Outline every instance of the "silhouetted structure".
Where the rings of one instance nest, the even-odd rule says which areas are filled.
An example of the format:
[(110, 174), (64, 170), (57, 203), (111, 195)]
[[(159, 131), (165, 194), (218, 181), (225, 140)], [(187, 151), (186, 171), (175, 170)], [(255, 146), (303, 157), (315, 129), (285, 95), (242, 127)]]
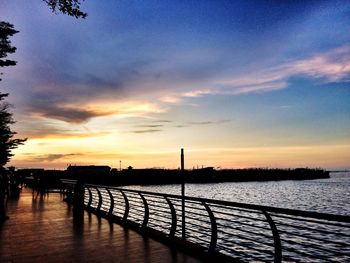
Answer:
[[(86, 183), (94, 184), (113, 185), (117, 186), (124, 185), (142, 185), (181, 184), (183, 179), (180, 170), (157, 169), (126, 169), (119, 171), (116, 169), (112, 169), (108, 166), (97, 166), (92, 165), (88, 166), (69, 166), (66, 171), (58, 170), (30, 169), (21, 169), (15, 172), (20, 181), (24, 181), (28, 185), (41, 192), (45, 192), (49, 189), (60, 189), (60, 179), (65, 179), (82, 180)], [(305, 180), (325, 178), (329, 178), (329, 172), (321, 169), (298, 168), (296, 169), (264, 169), (260, 168), (242, 169), (232, 169), (216, 170), (212, 167), (205, 167), (205, 168), (190, 170), (184, 170), (184, 177), (185, 183), (207, 183), (230, 182), (259, 181), (286, 180)]]

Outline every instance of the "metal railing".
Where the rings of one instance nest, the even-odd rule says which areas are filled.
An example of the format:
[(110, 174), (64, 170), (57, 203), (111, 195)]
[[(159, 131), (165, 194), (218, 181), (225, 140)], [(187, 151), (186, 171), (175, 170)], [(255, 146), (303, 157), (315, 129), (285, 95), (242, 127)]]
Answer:
[[(106, 216), (119, 218), (123, 222), (137, 224), (140, 229), (151, 229), (159, 231), (170, 238), (181, 238), (184, 230), (186, 241), (199, 245), (209, 253), (219, 253), (241, 261), (247, 261), (280, 262), (284, 261), (313, 262), (350, 262), (350, 217), (346, 216), (295, 210), (200, 198), (185, 196), (185, 229), (182, 228), (181, 196), (177, 195), (131, 190), (107, 186), (93, 185), (85, 185), (85, 203), (86, 207)], [(64, 181), (65, 185), (72, 195), (73, 182)]]

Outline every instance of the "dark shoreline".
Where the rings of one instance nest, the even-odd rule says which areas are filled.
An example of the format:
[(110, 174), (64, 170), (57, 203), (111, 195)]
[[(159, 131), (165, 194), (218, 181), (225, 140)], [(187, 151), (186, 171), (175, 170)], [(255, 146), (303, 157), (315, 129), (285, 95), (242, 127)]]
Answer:
[(322, 169), (301, 168), (291, 169), (272, 169), (260, 168), (238, 169), (228, 169), (216, 170), (210, 167), (200, 169), (186, 170), (182, 174), (180, 170), (154, 169), (133, 169), (131, 168), (120, 171), (115, 169), (111, 169), (107, 166), (71, 166), (65, 171), (37, 169), (26, 169), (15, 171), (16, 176), (20, 178), (28, 185), (44, 189), (58, 188), (60, 184), (60, 179), (82, 180), (84, 183), (110, 185), (113, 186), (136, 185), (153, 185), (180, 184), (184, 181), (186, 183), (210, 183), (233, 182), (247, 182), (270, 181), (295, 180), (304, 180), (323, 179), (330, 178), (329, 172)]

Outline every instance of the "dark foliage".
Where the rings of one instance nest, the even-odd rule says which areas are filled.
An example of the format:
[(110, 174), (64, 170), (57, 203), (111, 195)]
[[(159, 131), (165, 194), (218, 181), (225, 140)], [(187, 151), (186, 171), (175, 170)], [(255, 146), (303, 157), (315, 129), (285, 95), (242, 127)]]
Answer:
[(9, 112), (9, 104), (3, 101), (6, 96), (7, 98), (8, 94), (6, 94), (0, 93), (0, 166), (4, 166), (9, 160), (12, 155), (11, 150), (16, 148), (20, 145), (24, 143), (27, 139), (13, 139), (13, 136), (17, 133), (13, 131), (12, 131), (10, 127), (10, 125), (14, 123), (14, 121), (12, 117), (12, 113)]
[(52, 11), (52, 12), (57, 13), (57, 11), (59, 11), (70, 16), (77, 18), (86, 18), (87, 14), (87, 13), (81, 11), (80, 8), (80, 1), (78, 0), (42, 0), (49, 6)]
[[(10, 104), (9, 104), (3, 100), (9, 95), (0, 92), (0, 167), (3, 167), (10, 159), (10, 157), (14, 155), (10, 151), (16, 148), (21, 144), (23, 144), (26, 139), (15, 139), (13, 138), (16, 132), (12, 131), (10, 126), (15, 123), (14, 122), (12, 115), (9, 111)], [(16, 48), (12, 46), (9, 38), (18, 32), (15, 30), (13, 25), (7, 22), (0, 21), (0, 67), (12, 66), (16, 65), (16, 61), (5, 59), (7, 55), (15, 52)]]
[[(0, 22), (0, 67), (12, 66), (16, 65), (16, 61), (5, 59), (6, 58), (8, 54), (12, 54), (16, 51), (16, 47), (11, 46), (11, 41), (10, 43), (9, 37), (13, 36), (15, 34), (19, 32), (15, 30), (13, 25), (7, 22), (1, 21)], [(0, 80), (1, 82), (1, 77)]]

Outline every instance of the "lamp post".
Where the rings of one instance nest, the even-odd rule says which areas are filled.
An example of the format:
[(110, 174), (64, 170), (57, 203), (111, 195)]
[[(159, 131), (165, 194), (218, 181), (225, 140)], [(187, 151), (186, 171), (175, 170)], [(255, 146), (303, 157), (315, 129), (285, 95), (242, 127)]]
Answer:
[(185, 231), (185, 181), (184, 164), (184, 150), (185, 149), (181, 148), (181, 174), (182, 180), (181, 187), (182, 205), (182, 238), (184, 239), (186, 238)]

